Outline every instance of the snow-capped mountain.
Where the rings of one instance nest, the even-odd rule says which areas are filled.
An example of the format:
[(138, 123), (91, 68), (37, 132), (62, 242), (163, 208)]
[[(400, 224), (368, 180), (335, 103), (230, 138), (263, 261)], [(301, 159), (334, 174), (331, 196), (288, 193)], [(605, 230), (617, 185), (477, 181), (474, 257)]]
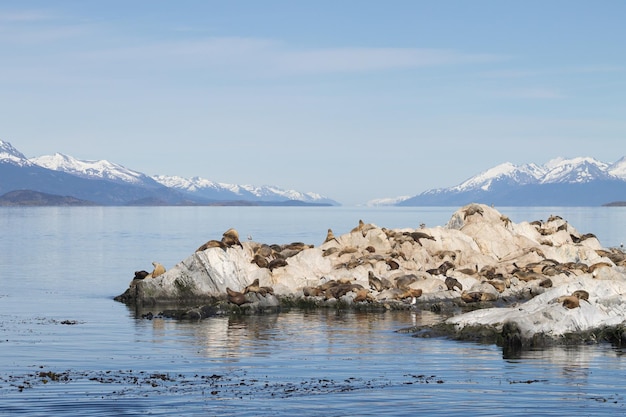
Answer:
[(367, 202), (364, 206), (371, 207), (375, 207), (392, 206), (397, 205), (402, 202), (412, 197), (410, 196), (401, 196), (393, 198), (386, 198), (374, 199)]
[(8, 142), (2, 141), (0, 139), (0, 161), (9, 162), (18, 165), (22, 166), (30, 164), (25, 156), (15, 148)]
[(285, 202), (290, 205), (305, 204), (338, 205), (337, 202), (314, 193), (303, 193), (274, 186), (235, 185), (217, 183), (197, 177), (189, 179), (178, 177), (150, 176), (106, 160), (82, 160), (59, 153), (28, 159), (8, 142), (0, 141), (0, 194), (17, 190), (29, 190), (66, 196), (71, 196), (105, 205), (136, 204), (148, 205), (197, 204), (211, 204), (219, 202), (280, 205)]
[(463, 205), (471, 202), (515, 206), (550, 205), (558, 206), (583, 205), (599, 205), (615, 201), (626, 201), (626, 156), (612, 164), (602, 162), (590, 157), (577, 157), (572, 159), (555, 158), (542, 165), (531, 163), (518, 166), (507, 162), (482, 172), (455, 186), (448, 188), (432, 189), (395, 204), (400, 206), (439, 205)]
[(450, 188), (451, 191), (460, 192), (467, 190), (476, 189), (489, 190), (495, 182), (505, 182), (520, 184), (529, 184), (538, 181), (546, 172), (545, 168), (532, 164), (527, 164), (519, 166), (513, 165), (512, 163), (506, 162), (483, 172), (471, 178), (456, 186)]
[(608, 171), (609, 164), (604, 163), (588, 157), (580, 157), (571, 159), (556, 158), (545, 164), (546, 172), (539, 181), (544, 184), (553, 183), (585, 183), (596, 180), (615, 179)]
[(267, 186), (241, 185), (222, 183), (217, 183), (204, 178), (199, 177), (185, 178), (177, 176), (168, 176), (159, 175), (151, 177), (156, 181), (170, 188), (175, 189), (193, 196), (211, 199), (244, 200), (255, 200), (272, 202), (292, 200), (312, 203), (337, 205), (337, 202), (315, 193), (304, 193), (293, 190), (286, 190), (276, 186)]
[(28, 159), (29, 161), (37, 165), (56, 171), (61, 171), (84, 178), (93, 179), (98, 179), (140, 185), (154, 185), (154, 180), (142, 173), (124, 167), (106, 160), (80, 160), (73, 157), (59, 153), (52, 155), (47, 155)]

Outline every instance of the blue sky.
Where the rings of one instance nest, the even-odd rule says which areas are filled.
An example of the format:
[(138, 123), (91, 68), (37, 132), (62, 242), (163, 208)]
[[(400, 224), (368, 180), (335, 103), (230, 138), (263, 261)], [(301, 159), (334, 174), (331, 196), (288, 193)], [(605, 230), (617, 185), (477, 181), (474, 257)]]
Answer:
[(82, 159), (106, 159), (149, 174), (200, 176), (217, 182), (279, 186), (304, 192), (313, 191), (352, 206), (375, 198), (415, 195), (431, 188), (451, 186), (502, 162), (542, 164), (555, 157), (591, 156), (609, 164), (626, 155), (626, 33), (623, 22), (626, 12), (625, 1), (319, 1), (94, 1), (4, 1), (0, 3), (0, 137), (30, 157), (60, 152)]

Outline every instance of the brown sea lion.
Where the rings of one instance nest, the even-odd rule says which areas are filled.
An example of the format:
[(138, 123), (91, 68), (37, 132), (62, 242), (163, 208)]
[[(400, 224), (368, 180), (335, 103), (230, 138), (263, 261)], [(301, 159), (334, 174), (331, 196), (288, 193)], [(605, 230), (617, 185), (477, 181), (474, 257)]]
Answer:
[(351, 232), (357, 232), (362, 231), (365, 225), (365, 223), (360, 219), (358, 223), (358, 226), (352, 229)]
[(563, 296), (558, 298), (558, 302), (561, 302), (563, 306), (569, 309), (571, 309), (576, 308), (580, 306), (578, 297), (571, 295), (569, 296)]
[(395, 296), (396, 299), (401, 300), (408, 298), (420, 298), (424, 290), (420, 289), (407, 288), (404, 292)]
[(408, 235), (417, 243), (421, 246), (421, 244), (420, 239), (424, 239), (436, 241), (436, 239), (432, 236), (426, 233), (417, 231), (413, 231), (415, 232), (409, 232)]
[(454, 288), (458, 288), (461, 292), (463, 289), (462, 284), (456, 279), (452, 277), (446, 277), (445, 282), (445, 284), (448, 290), (454, 290)]
[(412, 274), (406, 274), (408, 275), (403, 275), (394, 279), (395, 280), (396, 288), (402, 289), (403, 290), (408, 289), (409, 286), (413, 283), (418, 281), (418, 277), (416, 275)]
[(319, 296), (322, 294), (322, 290), (320, 288), (316, 287), (312, 287), (306, 286), (308, 287), (303, 287), (302, 291), (304, 296)]
[(464, 220), (468, 219), (466, 218), (473, 215), (476, 214), (483, 216), (483, 210), (480, 206), (476, 204), (472, 204), (463, 210), (464, 216)]
[(491, 285), (500, 293), (504, 292), (506, 289), (506, 285), (503, 281), (495, 280), (487, 280), (485, 282)]
[(588, 301), (589, 299), (589, 294), (587, 291), (583, 290), (575, 290), (571, 295), (578, 298), (579, 300), (583, 300)]
[(500, 219), (504, 224), (504, 227), (507, 228), (511, 225), (511, 221), (510, 218), (504, 215), (502, 215), (501, 214)]
[(230, 228), (225, 232), (223, 234), (222, 241), (227, 247), (231, 247), (235, 245), (239, 245), (242, 249), (243, 247), (239, 239), (239, 233), (234, 228)]
[(388, 259), (385, 261), (388, 266), (390, 270), (395, 270), (399, 269), (399, 263), (393, 259)]
[(269, 262), (268, 267), (269, 270), (272, 271), (277, 268), (286, 266), (288, 264), (286, 260), (281, 258), (277, 258)]
[(271, 247), (270, 246), (266, 244), (262, 244), (262, 245), (258, 247), (255, 253), (263, 257), (267, 258), (273, 255), (273, 251)]
[(374, 275), (373, 271), (369, 271), (368, 274), (368, 281), (370, 288), (379, 292), (383, 290), (383, 286), (382, 282), (379, 278)]
[(151, 278), (155, 278), (161, 275), (166, 272), (166, 271), (165, 267), (161, 264), (157, 262), (152, 262), (152, 264), (154, 267), (154, 269), (150, 275), (153, 277)]
[(203, 251), (210, 248), (218, 247), (225, 250), (227, 246), (224, 242), (216, 240), (209, 240), (204, 244), (199, 247), (196, 251), (197, 252)]
[(260, 289), (259, 279), (257, 278), (249, 285), (244, 288), (243, 293), (244, 294), (245, 294), (249, 292), (257, 293), (261, 290)]
[(263, 268), (268, 268), (269, 264), (268, 260), (263, 256), (259, 254), (255, 254), (252, 260), (251, 259), (251, 263), (255, 263), (258, 267)]
[(551, 279), (547, 278), (543, 280), (539, 283), (539, 286), (545, 288), (549, 288), (553, 286), (553, 283)]
[(240, 306), (244, 304), (249, 302), (243, 293), (232, 290), (231, 289), (227, 287), (226, 289), (227, 293), (227, 297), (228, 301), (238, 306)]
[(334, 235), (333, 230), (329, 228), (327, 232), (327, 235), (323, 243), (326, 243), (333, 240), (339, 243)]
[(356, 295), (353, 301), (354, 302), (363, 302), (363, 301), (367, 302), (371, 302), (375, 300), (374, 298), (367, 289), (363, 288), (364, 289), (359, 289), (356, 291)]

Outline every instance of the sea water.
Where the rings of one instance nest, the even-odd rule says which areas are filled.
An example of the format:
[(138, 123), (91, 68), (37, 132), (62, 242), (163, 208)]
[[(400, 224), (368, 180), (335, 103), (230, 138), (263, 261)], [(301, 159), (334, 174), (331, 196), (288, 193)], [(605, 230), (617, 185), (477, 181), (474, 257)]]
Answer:
[[(316, 416), (429, 414), (434, 415), (592, 415), (624, 413), (626, 385), (622, 382), (626, 364), (622, 347), (600, 344), (527, 351), (515, 358), (505, 357), (498, 346), (456, 342), (444, 338), (422, 339), (397, 331), (418, 324), (428, 324), (443, 319), (435, 313), (406, 311), (362, 313), (325, 309), (239, 317), (219, 317), (196, 321), (144, 318), (135, 310), (112, 299), (126, 289), (136, 270), (151, 270), (153, 260), (172, 267), (209, 239), (219, 239), (224, 230), (234, 226), (242, 237), (265, 243), (303, 242), (320, 245), (329, 227), (338, 235), (353, 229), (360, 219), (386, 228), (444, 226), (456, 208), (244, 207), (114, 207), (58, 208), (0, 208), (0, 415), (194, 415), (291, 416), (296, 414)], [(626, 236), (626, 208), (497, 208), (515, 222), (545, 219), (553, 214), (564, 218), (581, 233), (594, 233), (605, 247), (620, 246)]]

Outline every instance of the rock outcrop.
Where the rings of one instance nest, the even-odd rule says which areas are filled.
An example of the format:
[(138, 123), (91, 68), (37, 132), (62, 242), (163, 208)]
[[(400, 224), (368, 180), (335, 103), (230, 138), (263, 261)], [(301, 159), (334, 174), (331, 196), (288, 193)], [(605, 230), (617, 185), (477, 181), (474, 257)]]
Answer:
[[(456, 211), (445, 227), (389, 229), (361, 221), (351, 232), (336, 237), (329, 229), (326, 241), (317, 246), (300, 242), (282, 245), (271, 245), (231, 238), (234, 230), (227, 231), (221, 239), (208, 241), (189, 257), (157, 277), (134, 279), (125, 293), (115, 299), (139, 305), (204, 303), (228, 300), (228, 292), (239, 292), (238, 304), (252, 308), (278, 307), (283, 300), (307, 300), (317, 305), (340, 302), (352, 306), (368, 305), (384, 308), (427, 308), (437, 311), (450, 307), (451, 316), (444, 324), (455, 332), (475, 326), (488, 327), (498, 334), (509, 332), (521, 340), (530, 340), (538, 333), (555, 337), (605, 326), (621, 325), (626, 315), (626, 309), (621, 302), (626, 290), (626, 256), (621, 250), (603, 248), (595, 235), (580, 233), (565, 220), (555, 215), (546, 220), (514, 223), (492, 207), (472, 203)], [(564, 298), (578, 290), (588, 292), (587, 299), (570, 300), (571, 309)]]

